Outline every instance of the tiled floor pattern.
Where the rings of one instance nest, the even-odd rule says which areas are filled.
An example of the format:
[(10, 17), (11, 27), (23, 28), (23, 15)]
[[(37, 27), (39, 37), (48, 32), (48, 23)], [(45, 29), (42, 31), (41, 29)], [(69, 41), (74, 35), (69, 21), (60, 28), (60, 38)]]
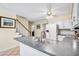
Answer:
[(0, 56), (19, 56), (20, 54), (20, 47), (17, 47), (10, 49), (6, 51), (0, 52)]

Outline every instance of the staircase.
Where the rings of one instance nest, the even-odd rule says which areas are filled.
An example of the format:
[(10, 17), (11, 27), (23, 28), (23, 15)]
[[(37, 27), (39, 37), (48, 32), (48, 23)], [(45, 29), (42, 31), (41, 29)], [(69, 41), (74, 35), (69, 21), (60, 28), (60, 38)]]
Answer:
[(16, 20), (16, 32), (14, 38), (25, 37), (28, 39), (32, 39), (30, 36), (31, 32), (22, 22), (17, 19)]

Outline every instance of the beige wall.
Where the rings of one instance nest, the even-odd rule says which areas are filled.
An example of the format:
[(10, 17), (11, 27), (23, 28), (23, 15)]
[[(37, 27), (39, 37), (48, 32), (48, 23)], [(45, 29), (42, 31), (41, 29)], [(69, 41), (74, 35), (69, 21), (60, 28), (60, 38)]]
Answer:
[[(15, 29), (5, 28), (0, 28), (0, 51), (1, 51), (12, 48), (20, 45), (19, 44), (16, 40), (14, 40), (14, 36), (16, 35), (16, 30)], [(15, 14), (11, 12), (6, 10), (1, 10), (0, 8), (0, 16), (8, 17), (16, 19), (16, 14)]]
[(0, 28), (0, 51), (1, 51), (12, 48), (20, 45), (19, 44), (15, 39), (14, 41), (14, 38), (16, 34), (16, 30), (14, 29), (4, 28)]
[(1, 10), (0, 8), (0, 16), (8, 17), (16, 19), (16, 14), (6, 10)]

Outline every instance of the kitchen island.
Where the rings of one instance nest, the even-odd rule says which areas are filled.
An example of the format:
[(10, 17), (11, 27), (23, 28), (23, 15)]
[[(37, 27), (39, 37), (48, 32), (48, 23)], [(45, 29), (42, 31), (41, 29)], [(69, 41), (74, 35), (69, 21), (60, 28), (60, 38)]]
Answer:
[(15, 40), (17, 40), (20, 44), (20, 55), (23, 56), (78, 56), (79, 54), (78, 50), (79, 52), (79, 42), (78, 44), (79, 40), (74, 40), (74, 39), (70, 37), (66, 37), (63, 39), (64, 40), (60, 42), (52, 41), (52, 43), (46, 42), (45, 43), (43, 42), (44, 43), (37, 41), (32, 40), (34, 39), (29, 39), (26, 37), (18, 37), (20, 38), (15, 38)]

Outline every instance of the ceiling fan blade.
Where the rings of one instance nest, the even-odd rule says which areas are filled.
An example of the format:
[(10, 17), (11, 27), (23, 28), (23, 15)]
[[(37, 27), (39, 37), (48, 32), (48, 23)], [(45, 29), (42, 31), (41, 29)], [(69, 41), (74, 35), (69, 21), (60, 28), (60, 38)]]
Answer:
[(52, 8), (52, 4), (51, 3), (47, 3), (47, 10), (53, 9)]

